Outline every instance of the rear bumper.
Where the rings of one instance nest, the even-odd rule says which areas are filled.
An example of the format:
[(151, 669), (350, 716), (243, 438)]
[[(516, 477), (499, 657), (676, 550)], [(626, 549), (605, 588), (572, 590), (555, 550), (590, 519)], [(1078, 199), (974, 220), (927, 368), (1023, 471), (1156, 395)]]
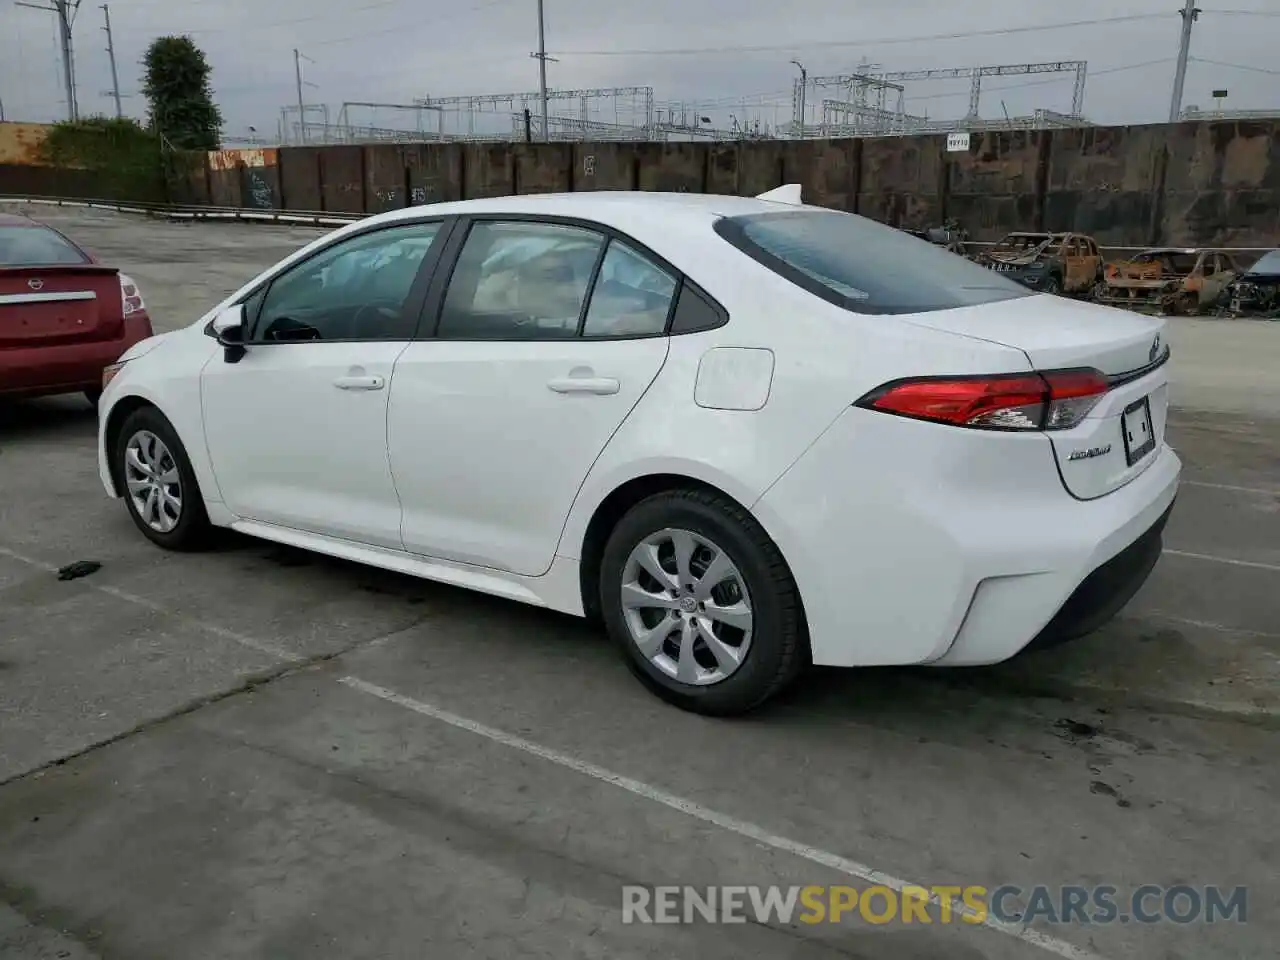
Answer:
[(1149, 467), (1116, 491), (1086, 502), (1072, 498), (1063, 488), (1054, 465), (1054, 453), (1047, 437), (991, 433), (977, 443), (969, 432), (851, 409), (753, 506), (753, 512), (780, 547), (799, 585), (815, 664), (835, 666), (914, 664), (957, 666), (990, 664), (1010, 659), (1043, 633), (1048, 637), (1079, 634), (1113, 616), (1143, 583), (1158, 555), (1160, 530), (1177, 492), (1182, 463), (1166, 444), (1158, 448)]
[(0, 397), (29, 397), (67, 393), (100, 388), (103, 368), (114, 362), (129, 348), (152, 335), (150, 320), (145, 315), (125, 317), (123, 335), (116, 339), (27, 348), (0, 349)]
[(1031, 642), (1027, 649), (1045, 648), (1085, 636), (1106, 624), (1127, 604), (1144, 584), (1157, 563), (1163, 548), (1163, 532), (1173, 508), (1172, 502), (1157, 521), (1133, 543), (1096, 569), (1080, 584), (1050, 621)]

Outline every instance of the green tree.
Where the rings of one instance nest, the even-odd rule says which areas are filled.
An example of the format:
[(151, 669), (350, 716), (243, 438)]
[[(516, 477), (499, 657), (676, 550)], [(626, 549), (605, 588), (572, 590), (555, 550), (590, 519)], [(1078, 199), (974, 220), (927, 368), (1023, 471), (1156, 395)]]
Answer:
[(213, 150), (219, 148), (222, 114), (213, 99), (209, 80), (211, 69), (203, 52), (186, 36), (168, 36), (156, 39), (149, 47), (143, 59), (144, 75), (143, 90), (149, 102), (151, 127), (178, 149)]

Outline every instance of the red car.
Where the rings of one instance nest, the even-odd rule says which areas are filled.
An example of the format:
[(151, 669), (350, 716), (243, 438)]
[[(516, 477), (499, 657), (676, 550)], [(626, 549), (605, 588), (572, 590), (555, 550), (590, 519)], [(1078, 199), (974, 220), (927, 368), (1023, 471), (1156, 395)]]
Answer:
[(0, 213), (0, 398), (37, 396), (81, 392), (95, 405), (101, 392), (103, 369), (134, 344), (153, 335), (152, 326), (136, 283), (113, 267), (103, 265), (60, 232), (28, 218)]

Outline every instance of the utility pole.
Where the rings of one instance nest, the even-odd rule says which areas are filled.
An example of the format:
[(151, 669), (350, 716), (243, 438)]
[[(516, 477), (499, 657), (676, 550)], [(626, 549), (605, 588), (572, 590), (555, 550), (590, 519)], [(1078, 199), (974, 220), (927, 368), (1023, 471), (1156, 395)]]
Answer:
[(111, 68), (112, 82), (112, 89), (117, 119), (123, 118), (120, 89), (119, 84), (108, 5), (105, 3), (100, 6), (104, 13), (105, 24), (104, 29), (107, 39), (107, 51)]
[(62, 53), (64, 79), (68, 109), (68, 118), (73, 122), (78, 120), (78, 109), (76, 99), (72, 36), (72, 28), (76, 14), (80, 5), (80, 0), (52, 0), (46, 5), (16, 0), (15, 5), (57, 14)]
[(543, 0), (537, 0), (538, 30), (538, 52), (530, 55), (539, 61), (541, 133), (541, 140), (546, 141), (550, 140), (548, 121), (548, 93), (546, 75), (546, 63), (550, 60), (554, 62), (556, 58), (548, 57), (545, 46), (545, 28), (544, 5)]
[(1195, 0), (1186, 0), (1184, 9), (1180, 11), (1182, 19), (1182, 26), (1179, 52), (1173, 88), (1169, 120), (1170, 124), (1178, 122), (1181, 118), (1184, 89), (1193, 25), (1202, 11), (1195, 6)]
[(794, 59), (790, 62), (799, 68), (800, 74), (800, 83), (798, 101), (798, 111), (796, 133), (799, 138), (803, 138), (805, 130), (805, 116), (807, 85), (807, 70), (798, 60)]
[(301, 143), (306, 144), (305, 115), (305, 110), (303, 92), (303, 85), (301, 65), (301, 56), (298, 49), (294, 47), (296, 90), (299, 113), (299, 134)]

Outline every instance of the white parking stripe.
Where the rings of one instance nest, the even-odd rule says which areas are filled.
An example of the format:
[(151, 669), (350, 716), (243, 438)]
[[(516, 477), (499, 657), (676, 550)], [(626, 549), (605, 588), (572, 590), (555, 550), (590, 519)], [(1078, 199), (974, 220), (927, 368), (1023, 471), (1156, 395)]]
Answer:
[[(523, 738), (452, 713), (353, 676), (345, 676), (338, 681), (349, 687), (430, 718), (569, 769), (779, 851), (784, 852), (870, 884), (885, 886), (899, 892), (909, 887), (918, 888), (922, 885), (903, 880), (842, 856), (772, 833), (760, 826), (711, 809), (653, 786)], [(1100, 956), (1062, 940), (1016, 924), (1008, 924), (988, 916), (981, 920), (981, 925), (1055, 955), (1073, 960), (1103, 960)], [(958, 899), (951, 902), (952, 911), (975, 919), (980, 915)]]
[(1268, 570), (1274, 572), (1280, 572), (1280, 565), (1257, 562), (1177, 550), (1165, 548), (1162, 553), (1169, 555), (1248, 568)]
[[(182, 622), (210, 634), (286, 662), (300, 662), (303, 658), (297, 654), (277, 646), (177, 612), (159, 603), (114, 587), (86, 581), (84, 586), (109, 596), (147, 609)], [(0, 555), (43, 570), (56, 573), (59, 567), (0, 546)]]
[(1280, 497), (1280, 490), (1225, 484), (1213, 483), (1200, 481), (1182, 480), (1180, 485), (1244, 493), (1266, 496), (1273, 496)]

